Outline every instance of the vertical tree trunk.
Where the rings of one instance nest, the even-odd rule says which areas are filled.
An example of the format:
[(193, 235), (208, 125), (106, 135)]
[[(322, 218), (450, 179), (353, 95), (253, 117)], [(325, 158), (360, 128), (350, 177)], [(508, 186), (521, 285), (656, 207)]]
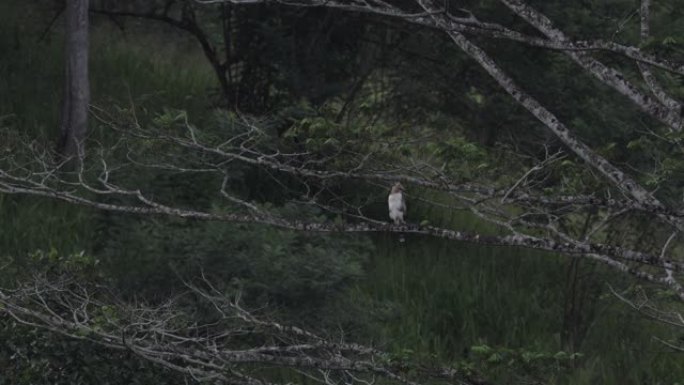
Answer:
[(58, 145), (58, 152), (65, 158), (76, 158), (83, 154), (83, 143), (86, 136), (89, 98), (88, 59), (88, 6), (89, 0), (66, 0), (65, 25), (66, 36), (65, 53), (65, 73), (64, 94), (62, 104), (62, 113), (60, 125), (60, 137)]

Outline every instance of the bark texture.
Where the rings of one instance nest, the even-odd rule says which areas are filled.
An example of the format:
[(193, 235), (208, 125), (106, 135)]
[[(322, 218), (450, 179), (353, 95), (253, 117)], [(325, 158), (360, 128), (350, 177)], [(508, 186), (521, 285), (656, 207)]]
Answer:
[(89, 47), (88, 36), (88, 0), (66, 0), (65, 25), (66, 36), (65, 49), (65, 78), (60, 127), (60, 137), (58, 145), (58, 153), (66, 159), (75, 159), (82, 155), (84, 148), (83, 144), (87, 133), (89, 95), (88, 56)]

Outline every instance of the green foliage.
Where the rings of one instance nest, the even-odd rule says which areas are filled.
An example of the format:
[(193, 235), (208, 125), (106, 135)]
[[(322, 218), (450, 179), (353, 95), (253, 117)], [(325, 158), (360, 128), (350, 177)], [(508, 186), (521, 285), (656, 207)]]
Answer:
[(554, 379), (568, 376), (577, 365), (583, 354), (579, 353), (569, 353), (565, 351), (550, 352), (540, 351), (532, 351), (524, 349), (494, 348), (487, 345), (474, 345), (470, 350), (473, 354), (472, 363), (467, 363), (468, 367), (476, 367), (482, 372), (490, 373), (494, 376), (502, 378), (518, 377), (518, 381), (535, 381), (539, 379)]
[[(0, 309), (0, 338), (3, 342), (0, 346), (0, 385), (21, 384), (85, 384), (99, 383), (108, 385), (147, 384), (160, 381), (171, 384), (182, 384), (182, 379), (140, 359), (130, 352), (114, 351), (87, 341), (68, 338), (54, 332), (22, 324)], [(86, 286), (98, 281), (101, 286), (106, 282), (100, 268), (98, 259), (84, 252), (63, 254), (53, 249), (48, 251), (37, 250), (22, 258), (0, 258), (0, 263), (3, 267), (2, 281), (4, 290), (30, 280), (35, 276), (44, 275), (51, 279), (66, 276)], [(93, 314), (96, 328), (98, 323), (104, 324), (104, 317), (116, 317), (116, 309), (105, 306)]]
[(433, 156), (438, 159), (443, 160), (443, 170), (460, 176), (466, 180), (470, 179), (477, 175), (481, 175), (482, 171), (488, 168), (488, 164), (489, 158), (484, 150), (476, 144), (461, 137), (455, 137), (445, 141), (441, 141), (431, 144), (428, 148), (433, 151)]
[(204, 273), (214, 281), (221, 282), (231, 290), (240, 290), (249, 305), (259, 307), (268, 304), (294, 314), (305, 312), (315, 315), (321, 307), (341, 294), (348, 285), (361, 277), (361, 267), (371, 249), (369, 243), (362, 238), (339, 236), (333, 237), (302, 234), (260, 226), (160, 219), (155, 221), (145, 220), (109, 221), (106, 234), (101, 239), (98, 253), (107, 269), (117, 281), (119, 290), (126, 295), (164, 298), (184, 289), (180, 278), (189, 280)]

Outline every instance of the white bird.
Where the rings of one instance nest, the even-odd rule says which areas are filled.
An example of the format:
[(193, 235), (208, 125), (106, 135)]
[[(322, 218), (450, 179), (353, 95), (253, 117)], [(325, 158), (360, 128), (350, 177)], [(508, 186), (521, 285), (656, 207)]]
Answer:
[(405, 200), (403, 194), (404, 189), (401, 183), (397, 183), (392, 186), (388, 199), (389, 216), (391, 220), (393, 220), (395, 225), (403, 224), (405, 223), (404, 218), (406, 211), (406, 207)]

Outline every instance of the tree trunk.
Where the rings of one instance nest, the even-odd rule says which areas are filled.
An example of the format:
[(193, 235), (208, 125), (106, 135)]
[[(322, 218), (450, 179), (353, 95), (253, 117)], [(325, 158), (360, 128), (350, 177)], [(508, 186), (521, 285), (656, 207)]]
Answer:
[(58, 145), (58, 152), (66, 159), (75, 159), (82, 156), (84, 148), (83, 144), (86, 137), (89, 97), (88, 60), (88, 6), (89, 0), (66, 0), (65, 23), (66, 38), (65, 49), (65, 78), (60, 127), (60, 137)]

